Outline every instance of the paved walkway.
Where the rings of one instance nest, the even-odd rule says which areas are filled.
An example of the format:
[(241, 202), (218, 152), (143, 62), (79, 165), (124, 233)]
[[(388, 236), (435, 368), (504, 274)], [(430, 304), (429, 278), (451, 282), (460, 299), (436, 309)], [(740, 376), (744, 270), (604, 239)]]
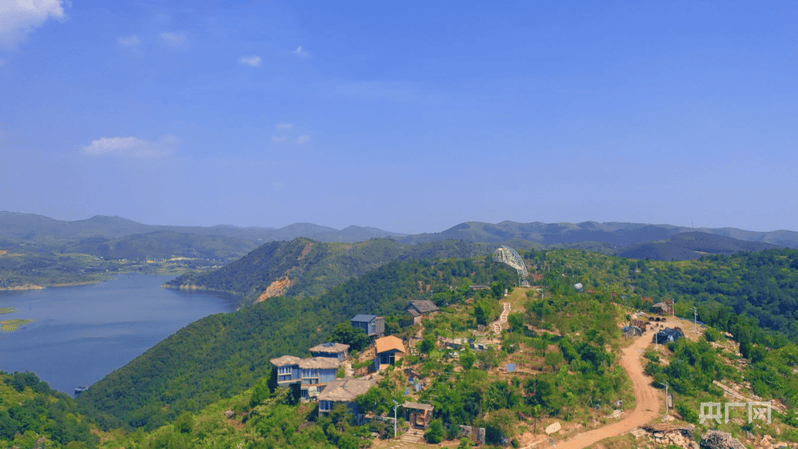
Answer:
[(496, 335), (500, 335), (503, 329), (503, 324), (506, 323), (511, 309), (511, 304), (508, 302), (503, 302), (503, 310), (499, 318), (496, 322), (492, 323), (492, 327), (493, 331)]

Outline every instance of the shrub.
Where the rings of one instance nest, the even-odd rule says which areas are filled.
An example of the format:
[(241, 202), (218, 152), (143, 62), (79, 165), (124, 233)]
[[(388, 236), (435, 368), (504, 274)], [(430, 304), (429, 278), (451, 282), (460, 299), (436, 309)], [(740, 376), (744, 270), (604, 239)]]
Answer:
[(424, 435), (427, 442), (431, 444), (435, 444), (439, 443), (443, 441), (444, 431), (442, 422), (439, 418), (431, 422), (429, 427)]

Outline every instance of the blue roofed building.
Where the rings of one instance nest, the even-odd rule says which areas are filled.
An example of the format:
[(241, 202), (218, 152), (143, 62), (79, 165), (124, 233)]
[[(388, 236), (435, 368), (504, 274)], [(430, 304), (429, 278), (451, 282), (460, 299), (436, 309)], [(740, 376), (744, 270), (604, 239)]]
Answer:
[(352, 326), (357, 329), (361, 329), (370, 337), (378, 337), (384, 335), (385, 329), (385, 318), (374, 315), (364, 314), (358, 314), (351, 319)]

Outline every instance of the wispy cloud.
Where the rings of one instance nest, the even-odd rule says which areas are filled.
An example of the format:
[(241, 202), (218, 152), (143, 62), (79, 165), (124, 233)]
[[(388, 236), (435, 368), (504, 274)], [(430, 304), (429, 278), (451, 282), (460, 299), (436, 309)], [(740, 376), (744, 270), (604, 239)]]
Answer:
[(273, 189), (274, 188), (276, 190), (280, 190), (284, 188), (284, 184), (282, 182), (274, 181), (270, 183)]
[(5, 60), (0, 59), (0, 67), (4, 66), (5, 65), (7, 61)]
[(294, 54), (300, 57), (306, 57), (310, 56), (309, 52), (305, 50), (304, 51), (302, 46), (299, 46), (296, 50), (292, 52)]
[(141, 55), (141, 51), (142, 43), (141, 39), (137, 35), (127, 36), (118, 38), (117, 41), (121, 48), (129, 52), (133, 55)]
[(122, 37), (118, 38), (118, 43), (124, 47), (130, 48), (134, 48), (141, 45), (141, 41), (139, 37), (135, 35), (130, 35), (132, 36)]
[(250, 55), (252, 56), (243, 56), (239, 59), (239, 63), (246, 65), (248, 65), (254, 67), (260, 66), (261, 62), (261, 58), (259, 56), (255, 55)]
[(311, 137), (310, 135), (299, 135), (302, 131), (296, 128), (293, 124), (284, 122), (275, 125), (278, 135), (271, 138), (272, 143), (282, 144), (290, 141), (298, 145), (304, 144), (310, 141)]
[(186, 35), (183, 33), (161, 32), (160, 35), (161, 40), (167, 45), (173, 48), (180, 48), (186, 43), (187, 39)]
[(66, 19), (64, 8), (65, 1), (61, 0), (17, 1), (0, 1), (0, 47), (4, 48), (13, 49), (20, 43), (25, 40), (26, 36), (37, 28), (42, 26), (50, 17), (62, 21)]
[(178, 143), (178, 139), (172, 135), (167, 135), (156, 141), (141, 139), (133, 136), (127, 137), (104, 137), (94, 140), (88, 145), (83, 148), (83, 154), (96, 156), (101, 155), (112, 155), (128, 157), (143, 158), (160, 157), (168, 155), (173, 151), (174, 146)]

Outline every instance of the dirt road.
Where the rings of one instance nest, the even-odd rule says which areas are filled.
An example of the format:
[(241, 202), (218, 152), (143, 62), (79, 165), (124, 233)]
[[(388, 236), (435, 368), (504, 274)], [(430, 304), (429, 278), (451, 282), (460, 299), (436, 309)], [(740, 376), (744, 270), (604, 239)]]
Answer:
[(641, 362), (643, 352), (651, 344), (651, 335), (640, 336), (631, 346), (623, 350), (620, 362), (622, 367), (626, 370), (632, 381), (637, 404), (635, 409), (622, 420), (598, 429), (576, 435), (565, 441), (556, 443), (556, 449), (581, 449), (594, 444), (604, 439), (624, 434), (647, 423), (660, 415), (660, 391), (650, 385), (651, 379), (644, 374)]

